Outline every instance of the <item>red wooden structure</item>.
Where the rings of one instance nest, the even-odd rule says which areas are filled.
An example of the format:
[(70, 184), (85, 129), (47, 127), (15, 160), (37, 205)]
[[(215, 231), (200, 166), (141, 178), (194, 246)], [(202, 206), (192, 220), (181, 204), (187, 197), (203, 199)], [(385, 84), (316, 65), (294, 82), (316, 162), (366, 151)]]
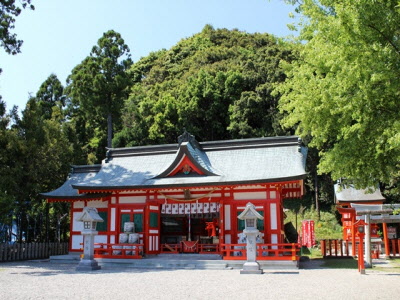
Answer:
[[(199, 143), (186, 132), (178, 139), (178, 144), (113, 149), (109, 150), (106, 158), (101, 165), (87, 166), (74, 166), (68, 180), (59, 188), (51, 192), (42, 194), (49, 202), (62, 201), (71, 202), (71, 227), (70, 252), (79, 252), (82, 241), (81, 226), (75, 219), (85, 206), (96, 207), (104, 221), (97, 229), (99, 233), (95, 241), (97, 245), (95, 255), (103, 257), (139, 258), (147, 254), (172, 253), (217, 253), (223, 255), (225, 259), (238, 259), (235, 254), (240, 253), (245, 258), (245, 249), (240, 249), (239, 237), (245, 226), (237, 217), (244, 209), (247, 203), (252, 202), (264, 219), (257, 224), (260, 231), (259, 242), (259, 259), (286, 260), (298, 259), (297, 252), (299, 248), (297, 244), (286, 244), (283, 232), (284, 224), (283, 201), (288, 198), (300, 198), (303, 194), (303, 181), (306, 175), (305, 168), (306, 149), (302, 145), (297, 137), (279, 137), (207, 142)], [(140, 237), (135, 244), (123, 242), (130, 234), (123, 231), (125, 222), (134, 222), (134, 233)]]
[[(357, 230), (354, 224), (356, 223), (356, 213), (355, 209), (351, 207), (351, 203), (362, 204), (368, 204), (372, 205), (377, 204), (382, 204), (385, 199), (378, 189), (373, 189), (372, 193), (367, 189), (357, 189), (350, 185), (346, 186), (338, 184), (335, 185), (335, 193), (337, 208), (342, 217), (341, 218), (343, 230), (343, 240), (346, 241), (346, 245), (351, 245), (351, 252), (353, 256), (358, 251), (356, 246), (359, 242), (357, 234)], [(378, 233), (379, 228), (377, 224), (371, 224), (371, 238), (378, 240), (380, 240)]]

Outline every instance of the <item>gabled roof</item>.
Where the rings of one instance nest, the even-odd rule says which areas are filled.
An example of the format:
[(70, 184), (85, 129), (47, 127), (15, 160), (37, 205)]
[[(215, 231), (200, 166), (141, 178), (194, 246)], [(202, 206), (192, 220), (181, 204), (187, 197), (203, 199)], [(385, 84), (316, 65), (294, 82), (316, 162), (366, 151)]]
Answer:
[(172, 173), (180, 167), (182, 167), (182, 163), (186, 160), (188, 160), (194, 168), (198, 170), (198, 174), (203, 175), (207, 175), (211, 176), (213, 175), (217, 175), (217, 171), (213, 169), (209, 160), (204, 151), (200, 150), (199, 148), (194, 146), (189, 142), (182, 142), (179, 147), (178, 151), (174, 160), (166, 169), (155, 177), (161, 178), (166, 177)]
[(251, 219), (258, 219), (263, 220), (264, 218), (261, 214), (257, 212), (255, 207), (252, 203), (248, 202), (244, 210), (238, 217), (240, 220)]
[(56, 189), (50, 192), (39, 194), (43, 197), (47, 199), (62, 200), (67, 201), (65, 200), (93, 199), (97, 199), (107, 194), (78, 194), (78, 191), (71, 186), (74, 184), (87, 182), (91, 179), (98, 173), (101, 168), (101, 165), (91, 165), (79, 166), (73, 165), (75, 166), (71, 166), (71, 172), (68, 178), (63, 185)]
[(350, 185), (344, 186), (339, 184), (335, 184), (334, 186), (336, 202), (339, 203), (363, 202), (375, 202), (380, 201), (382, 202), (386, 200), (382, 195), (380, 191), (377, 187), (366, 189), (355, 189), (354, 185)]
[[(286, 181), (302, 179), (306, 177), (305, 164), (307, 149), (302, 147), (298, 137), (294, 136), (247, 139), (209, 142), (200, 143), (190, 138), (182, 139), (176, 144), (109, 149), (106, 159), (103, 163), (99, 172), (93, 177), (83, 182), (72, 183), (72, 187), (83, 191), (87, 190), (96, 191), (118, 189), (174, 188), (175, 187), (213, 186), (235, 184), (247, 184)], [(174, 172), (184, 157), (188, 158), (191, 163), (202, 172), (192, 172), (188, 174), (181, 172)]]
[(82, 212), (76, 219), (76, 221), (85, 222), (104, 222), (104, 221), (100, 216), (98, 213), (97, 209), (92, 207), (84, 207)]

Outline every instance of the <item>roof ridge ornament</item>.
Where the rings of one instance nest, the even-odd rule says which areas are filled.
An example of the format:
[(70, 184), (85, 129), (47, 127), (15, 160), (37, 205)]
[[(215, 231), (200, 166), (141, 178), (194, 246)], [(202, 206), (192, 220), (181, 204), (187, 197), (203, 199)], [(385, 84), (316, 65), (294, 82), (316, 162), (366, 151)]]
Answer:
[(184, 142), (189, 142), (192, 146), (196, 148), (201, 149), (201, 147), (197, 140), (196, 140), (194, 135), (190, 134), (186, 129), (185, 127), (184, 130), (183, 134), (178, 137), (178, 142), (179, 146)]

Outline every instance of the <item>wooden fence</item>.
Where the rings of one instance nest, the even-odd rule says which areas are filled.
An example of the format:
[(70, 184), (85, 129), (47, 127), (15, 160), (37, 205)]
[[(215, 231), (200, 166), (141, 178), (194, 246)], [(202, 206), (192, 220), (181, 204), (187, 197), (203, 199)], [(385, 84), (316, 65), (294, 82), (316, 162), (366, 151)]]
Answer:
[[(339, 239), (340, 240), (334, 239), (326, 239), (328, 240), (323, 239), (325, 240), (320, 240), (321, 249), (321, 253), (323, 257), (348, 257), (353, 256), (351, 252), (351, 244), (347, 241)], [(356, 247), (356, 251), (355, 255), (357, 255), (358, 247)]]
[(2, 243), (4, 244), (0, 244), (0, 262), (7, 262), (24, 260), (37, 259), (44, 259), (48, 258), (53, 255), (61, 255), (68, 254), (68, 243), (16, 243), (11, 245)]
[[(321, 240), (320, 242), (321, 248), (321, 252), (324, 257), (350, 257), (358, 255), (358, 246), (359, 242), (356, 241), (355, 249), (355, 253), (352, 253), (352, 246), (351, 241), (331, 239), (326, 240)], [(372, 258), (379, 258), (379, 254), (382, 252), (381, 247), (381, 242), (373, 242), (371, 245), (371, 254)], [(400, 241), (399, 241), (396, 249), (397, 240), (391, 240), (389, 246), (390, 256), (396, 256), (398, 252), (400, 255)]]

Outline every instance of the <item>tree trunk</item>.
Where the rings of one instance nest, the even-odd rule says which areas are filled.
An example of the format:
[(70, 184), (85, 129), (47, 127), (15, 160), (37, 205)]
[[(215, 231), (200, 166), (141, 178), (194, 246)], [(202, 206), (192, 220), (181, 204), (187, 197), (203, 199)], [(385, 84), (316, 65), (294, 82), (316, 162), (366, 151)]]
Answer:
[(108, 113), (107, 122), (107, 134), (108, 132), (107, 139), (107, 147), (110, 148), (112, 147), (112, 117), (111, 112)]
[(318, 176), (316, 173), (315, 178), (315, 202), (317, 214), (318, 216), (318, 220), (320, 220), (320, 210), (319, 205), (318, 188), (318, 177), (316, 176)]
[(49, 229), (50, 225), (49, 214), (49, 204), (50, 203), (46, 202), (46, 225), (45, 223), (46, 229), (46, 234), (45, 239), (46, 243), (49, 243)]

